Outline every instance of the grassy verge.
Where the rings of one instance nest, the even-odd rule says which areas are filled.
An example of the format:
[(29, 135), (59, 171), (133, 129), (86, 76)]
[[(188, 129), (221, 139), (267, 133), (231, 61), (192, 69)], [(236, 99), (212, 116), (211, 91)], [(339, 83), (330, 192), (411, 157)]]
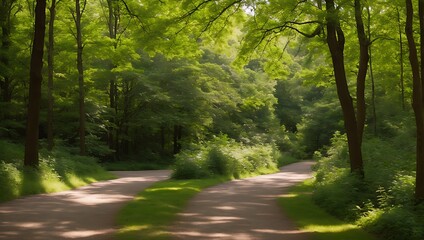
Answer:
[(281, 196), (278, 200), (280, 205), (286, 214), (299, 226), (301, 230), (312, 233), (312, 240), (376, 240), (377, 238), (366, 232), (355, 225), (344, 222), (330, 215), (313, 203), (311, 194), (313, 189), (312, 184), (312, 180), (308, 180), (303, 183), (292, 188), (289, 194)]
[(117, 240), (141, 239), (146, 240), (160, 240), (169, 239), (170, 236), (166, 229), (176, 218), (177, 213), (181, 212), (189, 200), (196, 194), (206, 187), (212, 186), (225, 181), (225, 179), (214, 178), (215, 179), (170, 180), (159, 182), (153, 185), (139, 194), (134, 200), (122, 209), (118, 216), (118, 224), (121, 228), (117, 234)]

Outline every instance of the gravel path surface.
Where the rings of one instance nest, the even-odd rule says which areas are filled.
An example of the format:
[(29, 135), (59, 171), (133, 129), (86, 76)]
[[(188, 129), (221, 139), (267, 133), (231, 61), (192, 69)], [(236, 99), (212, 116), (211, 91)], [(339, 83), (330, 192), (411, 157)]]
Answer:
[(233, 181), (209, 188), (198, 194), (195, 198), (191, 200), (185, 211), (179, 215), (178, 221), (170, 228), (170, 232), (173, 233), (174, 239), (192, 240), (212, 239), (227, 240), (304, 240), (308, 239), (308, 234), (300, 231), (293, 224), (283, 213), (277, 202), (276, 198), (287, 191), (289, 187), (312, 176), (311, 171), (312, 162), (300, 162), (283, 167), (279, 173)]
[(114, 172), (119, 178), (114, 180), (99, 182), (74, 190), (51, 194), (35, 195), (0, 204), (0, 239), (15, 240), (13, 239), (26, 240), (44, 240), (67, 239), (94, 239), (105, 240), (112, 239), (113, 233), (116, 229), (115, 222), (115, 217), (119, 210), (126, 202), (131, 201), (136, 194), (156, 181), (167, 179), (170, 175), (170, 171), (164, 170), (146, 171)]

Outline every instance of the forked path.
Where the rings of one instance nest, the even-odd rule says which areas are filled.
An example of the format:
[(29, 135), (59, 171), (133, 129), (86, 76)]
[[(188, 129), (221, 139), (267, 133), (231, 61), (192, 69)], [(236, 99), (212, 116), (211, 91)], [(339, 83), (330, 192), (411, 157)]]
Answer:
[(308, 234), (300, 231), (293, 224), (282, 212), (277, 203), (277, 197), (287, 191), (289, 187), (306, 179), (311, 177), (311, 168), (313, 162), (300, 162), (283, 167), (279, 173), (233, 181), (209, 188), (198, 194), (195, 198), (191, 200), (185, 211), (179, 215), (179, 220), (169, 229), (175, 239), (192, 240), (224, 239), (233, 240), (304, 240), (308, 239)]
[(120, 208), (127, 202), (131, 200), (140, 191), (157, 181), (163, 180), (169, 177), (171, 171), (163, 170), (157, 171), (113, 172), (120, 178), (113, 180), (95, 183), (85, 187), (74, 190), (51, 194), (36, 195), (0, 204), (0, 239), (15, 240), (42, 240), (65, 239), (93, 239), (106, 240), (113, 239), (113, 232), (116, 230), (115, 221), (116, 216)]

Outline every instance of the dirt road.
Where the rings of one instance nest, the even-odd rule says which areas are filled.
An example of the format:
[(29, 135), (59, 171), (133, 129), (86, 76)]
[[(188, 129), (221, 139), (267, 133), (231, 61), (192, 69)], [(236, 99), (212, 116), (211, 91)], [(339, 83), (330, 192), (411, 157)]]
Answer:
[(15, 240), (33, 240), (78, 239), (94, 239), (105, 240), (112, 239), (113, 233), (116, 229), (115, 224), (115, 217), (121, 207), (127, 202), (131, 200), (140, 191), (157, 181), (163, 180), (169, 177), (171, 171), (163, 170), (157, 171), (148, 171), (114, 172), (119, 178), (114, 180), (96, 183), (74, 190), (51, 194), (47, 194), (31, 196), (5, 203), (0, 204), (0, 239)]
[(287, 191), (289, 187), (312, 176), (311, 171), (312, 162), (300, 162), (282, 168), (280, 173), (266, 175), (229, 182), (213, 187), (207, 189), (197, 195), (189, 204), (185, 211), (179, 215), (179, 220), (169, 229), (175, 239), (192, 240), (214, 239), (223, 240), (307, 240), (309, 234), (299, 231), (289, 219), (285, 217), (277, 203), (277, 197)]

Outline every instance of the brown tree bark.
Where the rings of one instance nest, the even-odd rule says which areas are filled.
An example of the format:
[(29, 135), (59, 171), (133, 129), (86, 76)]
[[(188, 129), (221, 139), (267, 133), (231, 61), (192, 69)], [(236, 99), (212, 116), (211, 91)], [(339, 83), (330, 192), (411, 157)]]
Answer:
[(38, 167), (39, 163), (38, 152), (38, 135), (41, 94), (42, 73), (43, 63), (43, 55), (44, 45), (45, 29), (46, 13), (45, 15), (46, 0), (37, 0), (35, 10), (35, 23), (33, 43), (30, 65), (30, 77), (29, 98), (25, 146), (24, 165), (27, 166)]
[[(408, 42), (409, 50), (409, 59), (412, 71), (413, 85), (412, 103), (416, 124), (416, 131), (417, 135), (416, 142), (416, 163), (417, 167), (416, 176), (416, 180), (415, 197), (418, 202), (422, 202), (424, 199), (424, 132), (424, 119), (423, 115), (424, 113), (423, 92), (422, 71), (420, 75), (420, 64), (416, 45), (413, 34), (413, 5), (411, 0), (406, 0), (406, 18), (405, 31)], [(423, 19), (424, 15), (423, 11), (424, 9), (423, 1), (420, 0), (419, 5), (420, 27), (421, 29), (424, 23)], [(424, 32), (420, 32), (421, 42), (422, 43), (424, 39)], [(423, 61), (421, 65), (422, 68)]]
[(400, 81), (401, 95), (401, 99), (402, 109), (405, 110), (405, 97), (404, 78), (404, 53), (403, 46), (402, 27), (400, 13), (399, 9), (397, 7), (397, 18), (398, 24), (399, 44), (399, 54), (400, 74)]
[(419, 129), (417, 126), (417, 148), (416, 171), (416, 186), (415, 191), (416, 199), (419, 203), (424, 201), (424, 46), (424, 0), (419, 0), (419, 11), (420, 33), (420, 55), (421, 59), (420, 67), (421, 69), (419, 82), (420, 86), (415, 87), (420, 87), (416, 93), (414, 93), (418, 96), (414, 96), (413, 102), (415, 101), (418, 103), (413, 103), (417, 121), (420, 126)]
[(360, 134), (358, 134), (358, 124), (356, 119), (354, 106), (352, 98), (350, 94), (347, 82), (344, 61), (344, 48), (345, 40), (343, 31), (342, 31), (335, 7), (334, 0), (326, 0), (326, 7), (327, 15), (326, 19), (327, 37), (327, 42), (331, 55), (335, 77), (337, 91), (343, 114), (344, 123), (348, 140), (348, 144), (350, 163), (351, 172), (363, 176), (364, 174), (361, 147)]
[[(373, 63), (372, 61), (373, 57), (372, 50), (372, 46), (369, 42), (368, 46), (369, 56), (369, 75), (371, 82), (371, 95), (373, 123), (373, 131), (375, 136), (377, 136), (377, 120), (376, 105), (375, 82), (373, 70)], [(371, 41), (372, 36), (371, 35), (371, 17), (370, 8), (368, 5), (367, 10), (367, 22), (368, 28), (367, 26), (368, 41)]]
[(354, 0), (355, 12), (355, 16), (357, 35), (359, 43), (359, 65), (356, 84), (357, 84), (356, 94), (357, 106), (357, 112), (356, 110), (357, 118), (357, 127), (359, 144), (361, 145), (362, 141), (365, 123), (366, 115), (365, 89), (366, 76), (368, 70), (369, 54), (368, 50), (369, 45), (369, 41), (366, 35), (362, 17), (362, 8), (360, 0)]
[(53, 107), (54, 103), (53, 92), (53, 84), (54, 62), (54, 24), (56, 13), (56, 0), (51, 0), (50, 13), (49, 25), (48, 38), (48, 93), (48, 103), (47, 126), (47, 141), (48, 145), (47, 147), (50, 152), (54, 146), (53, 119)]
[(83, 57), (83, 49), (82, 30), (81, 23), (82, 15), (86, 5), (86, 1), (84, 0), (82, 9), (81, 6), (80, 0), (76, 0), (75, 9), (75, 17), (74, 17), (76, 28), (77, 53), (77, 64), (78, 74), (79, 96), (79, 141), (80, 155), (86, 155), (85, 132), (86, 117), (85, 114), (85, 99), (84, 80)]
[[(108, 137), (109, 147), (114, 150), (115, 150), (114, 155), (115, 160), (118, 154), (119, 142), (119, 134), (120, 130), (116, 128), (118, 128), (118, 121), (117, 117), (118, 113), (118, 93), (116, 77), (111, 75), (109, 82), (109, 96), (110, 108), (114, 110), (114, 115), (111, 120), (114, 127), (110, 127), (108, 130)], [(117, 35), (117, 31), (119, 27), (119, 21), (120, 17), (119, 14), (118, 2), (115, 0), (107, 0), (108, 14), (108, 20), (107, 22), (108, 26), (109, 38), (114, 41), (114, 49), (118, 48), (117, 47), (116, 40)], [(114, 69), (116, 66), (112, 63), (109, 69)]]

